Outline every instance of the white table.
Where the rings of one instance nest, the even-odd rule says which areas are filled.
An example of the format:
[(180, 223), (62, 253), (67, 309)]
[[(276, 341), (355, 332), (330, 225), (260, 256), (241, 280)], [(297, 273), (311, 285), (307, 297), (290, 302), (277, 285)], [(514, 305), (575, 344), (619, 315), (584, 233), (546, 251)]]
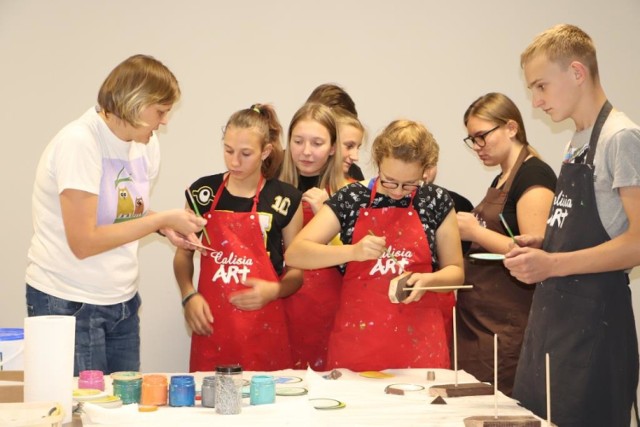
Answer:
[[(137, 405), (133, 404), (113, 409), (107, 409), (86, 403), (82, 417), (84, 426), (116, 425), (122, 427), (145, 426), (307, 426), (427, 426), (432, 427), (442, 426), (461, 427), (465, 417), (476, 415), (494, 415), (495, 396), (481, 396), (446, 398), (447, 405), (430, 404), (434, 398), (427, 393), (431, 385), (454, 383), (454, 371), (435, 369), (435, 381), (427, 381), (427, 369), (404, 369), (383, 371), (395, 376), (382, 379), (367, 378), (345, 369), (340, 369), (342, 376), (335, 380), (327, 380), (315, 371), (289, 370), (265, 373), (270, 375), (299, 377), (303, 381), (293, 384), (278, 384), (278, 387), (302, 386), (308, 388), (309, 394), (301, 396), (276, 396), (276, 404), (250, 406), (248, 397), (244, 399), (241, 415), (220, 415), (212, 408), (201, 407), (198, 400), (195, 407), (160, 407), (156, 412), (139, 412)], [(498, 415), (532, 415), (530, 411), (518, 406), (516, 401), (499, 392), (497, 400)], [(318, 410), (313, 407), (308, 398), (334, 398), (346, 404), (342, 409)], [(398, 395), (385, 393), (385, 386), (398, 383), (422, 385), (426, 388), (421, 391), (413, 391)], [(476, 382), (474, 377), (463, 371), (458, 371), (458, 383)], [(202, 378), (214, 373), (193, 373), (198, 391), (202, 383)], [(256, 372), (243, 372), (243, 378), (249, 380)], [(107, 378), (106, 385), (107, 392), (111, 392), (111, 384)], [(169, 377), (177, 374), (164, 374)]]

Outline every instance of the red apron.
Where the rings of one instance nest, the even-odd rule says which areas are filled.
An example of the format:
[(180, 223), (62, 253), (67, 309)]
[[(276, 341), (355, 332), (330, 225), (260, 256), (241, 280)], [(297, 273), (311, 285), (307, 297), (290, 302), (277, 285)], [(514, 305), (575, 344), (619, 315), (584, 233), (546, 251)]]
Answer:
[[(375, 260), (348, 263), (343, 282), (340, 303), (330, 338), (327, 369), (342, 367), (357, 371), (397, 368), (446, 368), (450, 366), (449, 353), (439, 298), (435, 293), (427, 292), (420, 301), (407, 304), (395, 304), (390, 302), (388, 292), (390, 280), (407, 270), (418, 272), (432, 272), (431, 251), (418, 214), (411, 203), (408, 208), (393, 207), (381, 208), (362, 208), (356, 221), (353, 234), (353, 242), (358, 242), (371, 230), (378, 235), (384, 235), (388, 246), (398, 261), (398, 265), (386, 254)], [(369, 205), (375, 199), (377, 181), (373, 186)]]
[[(303, 286), (294, 294), (283, 300), (287, 317), (293, 364), (293, 369), (304, 369), (308, 366), (317, 371), (325, 371), (328, 343), (339, 301), (342, 282), (342, 276), (337, 267), (321, 268), (303, 271)], [(303, 202), (304, 226), (315, 216), (308, 203)]]
[(247, 371), (268, 371), (284, 369), (291, 366), (290, 348), (283, 305), (279, 298), (259, 310), (247, 311), (238, 309), (229, 302), (230, 295), (234, 292), (248, 289), (241, 283), (251, 277), (271, 281), (280, 281), (265, 248), (265, 239), (259, 221), (257, 205), (262, 179), (259, 183), (251, 212), (214, 211), (228, 179), (227, 176), (218, 190), (210, 210), (205, 216), (207, 220), (206, 228), (211, 240), (212, 253), (202, 257), (198, 290), (209, 304), (214, 317), (213, 332), (210, 336), (192, 335), (190, 371), (214, 371), (217, 364), (239, 364)]

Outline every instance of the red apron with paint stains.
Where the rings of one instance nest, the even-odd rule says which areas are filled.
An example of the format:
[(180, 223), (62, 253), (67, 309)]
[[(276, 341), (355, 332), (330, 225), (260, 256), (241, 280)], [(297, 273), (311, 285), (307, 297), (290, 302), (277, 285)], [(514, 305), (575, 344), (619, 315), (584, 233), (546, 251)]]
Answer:
[(244, 370), (259, 371), (279, 370), (291, 367), (290, 349), (283, 304), (279, 298), (259, 310), (247, 311), (238, 309), (229, 302), (230, 295), (237, 291), (249, 289), (241, 283), (248, 278), (258, 278), (270, 281), (280, 281), (265, 248), (265, 239), (259, 221), (257, 205), (262, 179), (260, 181), (251, 212), (214, 211), (228, 178), (226, 178), (218, 190), (210, 210), (205, 216), (207, 220), (206, 228), (211, 240), (212, 252), (202, 256), (198, 290), (209, 304), (214, 318), (213, 332), (210, 336), (192, 335), (190, 371), (213, 371), (218, 364), (241, 364)]
[[(333, 324), (339, 301), (342, 282), (342, 275), (336, 267), (318, 269), (303, 271), (303, 285), (296, 293), (283, 300), (287, 316), (293, 364), (293, 369), (304, 369), (308, 366), (315, 370), (321, 371), (325, 370), (329, 337)], [(315, 216), (308, 202), (303, 202), (304, 226)]]
[[(385, 254), (379, 259), (360, 262), (349, 262), (343, 281), (340, 304), (330, 339), (327, 368), (346, 368), (357, 371), (397, 368), (418, 368), (422, 367), (449, 368), (449, 353), (439, 297), (434, 293), (427, 292), (420, 301), (407, 304), (395, 304), (390, 302), (388, 292), (390, 280), (405, 271), (432, 272), (430, 248), (418, 214), (411, 203), (409, 207), (361, 208), (353, 231), (353, 242), (358, 242), (371, 230), (377, 235), (384, 235), (388, 246), (398, 261), (399, 266)], [(374, 183), (369, 204), (374, 200), (376, 193)]]

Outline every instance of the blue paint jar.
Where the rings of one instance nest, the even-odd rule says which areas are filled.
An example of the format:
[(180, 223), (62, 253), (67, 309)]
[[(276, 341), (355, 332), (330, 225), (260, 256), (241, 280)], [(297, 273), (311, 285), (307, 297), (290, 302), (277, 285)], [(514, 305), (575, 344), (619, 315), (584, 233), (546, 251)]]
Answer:
[(275, 402), (275, 381), (273, 376), (265, 375), (254, 375), (251, 380), (250, 387), (250, 404), (253, 405), (270, 404)]
[(194, 406), (195, 404), (195, 384), (194, 377), (190, 375), (179, 375), (177, 376), (172, 376), (171, 379), (169, 389), (169, 405), (173, 407)]

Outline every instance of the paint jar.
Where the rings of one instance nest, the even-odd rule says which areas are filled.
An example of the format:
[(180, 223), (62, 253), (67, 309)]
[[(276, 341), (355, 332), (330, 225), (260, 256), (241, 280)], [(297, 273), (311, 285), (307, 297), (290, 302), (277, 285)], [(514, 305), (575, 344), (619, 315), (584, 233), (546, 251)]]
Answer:
[(113, 391), (114, 395), (120, 398), (123, 404), (140, 403), (141, 392), (142, 376), (139, 372), (129, 371), (125, 371), (123, 372), (118, 372), (111, 374), (113, 381)]
[(23, 356), (24, 344), (24, 329), (20, 328), (0, 328), (0, 371), (5, 370), (23, 370), (24, 368)]
[(195, 406), (195, 384), (194, 377), (190, 375), (178, 375), (176, 376), (172, 376), (169, 388), (169, 406), (176, 407)]
[(168, 394), (167, 376), (153, 374), (155, 375), (145, 375), (142, 380), (141, 403), (143, 405), (163, 406), (167, 404)]
[(242, 405), (242, 367), (239, 365), (224, 365), (216, 367), (215, 405), (216, 412), (220, 414), (240, 414)]
[(253, 405), (270, 404), (275, 402), (275, 381), (273, 376), (267, 375), (254, 375), (251, 380), (250, 387), (250, 404)]
[(203, 407), (207, 407), (211, 408), (215, 407), (215, 390), (216, 376), (208, 376), (203, 378), (203, 381), (201, 389), (201, 403)]
[(80, 389), (95, 389), (103, 391), (105, 390), (104, 376), (102, 371), (98, 370), (84, 370), (79, 372), (78, 387)]

